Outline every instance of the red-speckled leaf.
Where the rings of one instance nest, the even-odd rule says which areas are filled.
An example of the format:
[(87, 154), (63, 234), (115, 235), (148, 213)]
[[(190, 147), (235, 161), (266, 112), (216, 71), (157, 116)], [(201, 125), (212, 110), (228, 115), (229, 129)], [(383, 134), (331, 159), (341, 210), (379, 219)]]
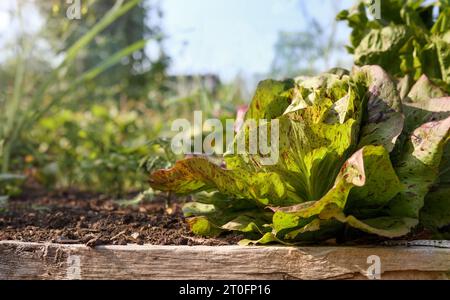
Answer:
[(388, 74), (380, 66), (365, 66), (354, 69), (353, 76), (356, 81), (362, 81), (368, 88), (367, 95), (368, 99), (367, 104), (367, 118), (361, 127), (359, 146), (360, 148), (366, 145), (383, 145), (389, 152), (393, 150), (395, 144), (403, 129), (404, 119), (401, 113), (401, 101), (395, 84)]
[[(278, 208), (272, 208), (275, 212), (273, 219), (273, 227), (275, 233), (281, 233), (283, 238), (296, 238), (303, 233), (321, 229), (319, 224), (311, 227), (311, 222), (317, 222), (317, 217), (323, 220), (335, 218), (339, 221), (347, 223), (346, 217), (343, 212), (346, 211), (346, 207), (351, 203), (353, 210), (378, 208), (384, 205), (403, 188), (398, 179), (390, 162), (388, 152), (381, 146), (366, 146), (354, 154), (344, 165), (337, 179), (334, 187), (323, 197), (319, 200), (300, 204), (295, 206)], [(398, 230), (397, 226), (392, 232), (387, 226), (385, 230), (390, 232), (383, 235), (386, 236), (395, 236), (408, 230), (406, 229)], [(358, 226), (361, 224), (353, 221), (353, 216), (348, 224)], [(377, 233), (375, 228), (372, 233)], [(368, 226), (363, 229), (367, 230)]]
[(203, 158), (191, 158), (177, 162), (173, 168), (166, 170), (160, 170), (155, 172), (150, 175), (150, 184), (152, 188), (163, 191), (168, 191), (180, 194), (189, 194), (201, 191), (210, 190), (217, 190), (223, 194), (238, 199), (252, 199), (261, 205), (267, 205), (271, 204), (280, 205), (284, 205), (292, 203), (288, 196), (290, 187), (282, 181), (278, 174), (262, 172), (258, 173), (249, 173), (243, 170), (228, 170), (214, 164)]
[(406, 186), (406, 189), (395, 197), (391, 202), (389, 206), (389, 211), (392, 216), (401, 216), (405, 217), (418, 218), (420, 209), (423, 207), (425, 197), (433, 184), (437, 182), (441, 161), (446, 144), (449, 140), (450, 126), (450, 117), (441, 121), (429, 122), (416, 129), (411, 135), (404, 153), (397, 165), (396, 170), (402, 183)]

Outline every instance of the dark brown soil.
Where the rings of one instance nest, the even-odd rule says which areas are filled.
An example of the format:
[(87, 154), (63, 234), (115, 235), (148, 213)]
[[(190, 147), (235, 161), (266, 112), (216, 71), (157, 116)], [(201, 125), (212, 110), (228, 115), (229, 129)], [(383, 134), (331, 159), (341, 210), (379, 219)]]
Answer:
[(48, 193), (37, 191), (30, 191), (23, 197), (9, 200), (7, 209), (0, 213), (0, 240), (14, 240), (30, 242), (48, 242), (72, 244), (82, 243), (91, 246), (106, 244), (121, 245), (130, 243), (137, 244), (172, 245), (223, 245), (236, 244), (242, 237), (232, 235), (216, 239), (205, 239), (194, 236), (190, 233), (181, 211), (179, 202), (168, 206), (163, 199), (159, 201), (142, 203), (134, 206), (123, 206), (107, 197), (82, 193)]

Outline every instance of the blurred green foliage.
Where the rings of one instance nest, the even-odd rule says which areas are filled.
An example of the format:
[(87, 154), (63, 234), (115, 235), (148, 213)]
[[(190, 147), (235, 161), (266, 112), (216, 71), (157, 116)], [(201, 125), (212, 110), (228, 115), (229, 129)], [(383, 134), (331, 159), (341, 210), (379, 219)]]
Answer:
[(127, 190), (141, 189), (145, 179), (142, 173), (138, 171), (140, 160), (153, 149), (146, 143), (150, 140), (155, 139), (162, 123), (157, 114), (142, 108), (130, 107), (120, 110), (112, 105), (93, 105), (89, 110), (81, 111), (62, 110), (40, 120), (39, 125), (30, 133), (30, 142), (37, 143), (32, 149), (36, 149), (28, 167), (35, 170), (33, 175), (41, 183), (49, 187), (86, 189), (108, 193), (120, 194)]
[(9, 43), (4, 44), (5, 59), (0, 66), (0, 173), (0, 202), (19, 194), (24, 185), (35, 185), (49, 189), (70, 189), (94, 191), (116, 195), (123, 195), (131, 191), (143, 190), (147, 183), (146, 173), (139, 170), (168, 167), (178, 158), (169, 152), (170, 138), (175, 133), (170, 130), (170, 121), (180, 118), (192, 119), (194, 110), (202, 110), (204, 118), (218, 118), (222, 120), (235, 117), (237, 106), (245, 103), (242, 80), (238, 79), (230, 84), (222, 84), (216, 75), (167, 76), (166, 71), (170, 61), (164, 51), (163, 43), (164, 35), (161, 26), (163, 15), (156, 1), (128, 0), (83, 0), (81, 20), (70, 20), (65, 16), (68, 5), (65, 0), (33, 1), (44, 22), (44, 26), (38, 32), (28, 31), (26, 17), (22, 15), (22, 8), (19, 0), (13, 18), (20, 24), (18, 32)]
[[(0, 79), (3, 94), (0, 94), (0, 110), (5, 113), (0, 114), (0, 173), (3, 178), (0, 182), (0, 195), (14, 195), (20, 192), (20, 186), (14, 176), (27, 175), (28, 180), (38, 179), (49, 186), (53, 183), (62, 186), (69, 186), (73, 182), (93, 189), (97, 188), (92, 178), (100, 178), (99, 173), (91, 172), (94, 164), (103, 172), (101, 176), (112, 192), (119, 192), (133, 182), (134, 178), (123, 179), (120, 173), (134, 167), (135, 173), (137, 164), (132, 155), (137, 155), (137, 146), (129, 144), (134, 138), (128, 130), (133, 113), (127, 114), (122, 112), (110, 115), (109, 111), (119, 110), (127, 105), (122, 96), (118, 102), (114, 94), (105, 95), (99, 99), (91, 92), (96, 90), (96, 84), (101, 78), (110, 85), (103, 90), (118, 91), (124, 95), (128, 93), (127, 88), (120, 82), (109, 81), (111, 73), (103, 74), (124, 61), (141, 53), (148, 42), (146, 34), (136, 35), (142, 39), (117, 42), (116, 48), (109, 45), (99, 45), (96, 50), (88, 49), (99, 40), (104, 32), (122, 18), (141, 5), (141, 0), (120, 1), (107, 1), (90, 1), (87, 9), (98, 17), (86, 26), (85, 30), (73, 38), (69, 35), (58, 40), (65, 46), (61, 49), (53, 48), (53, 40), (44, 35), (50, 29), (44, 26), (42, 31), (34, 33), (26, 29), (25, 16), (22, 16), (23, 3), (18, 1), (13, 18), (19, 23), (19, 30), (12, 43), (5, 46), (5, 53), (10, 54), (0, 68)], [(64, 16), (54, 17), (49, 15), (55, 6), (42, 16), (50, 22), (58, 22), (62, 24), (70, 22), (75, 25), (79, 21), (69, 20)], [(92, 58), (91, 63), (81, 64), (89, 52), (103, 53), (101, 57)], [(38, 156), (42, 141), (47, 141), (49, 145), (48, 152)], [(129, 78), (133, 73), (129, 69), (121, 71), (117, 78)], [(100, 3), (104, 3), (105, 10), (97, 14), (95, 10)], [(105, 101), (104, 113), (94, 104)], [(93, 115), (91, 119), (85, 119), (87, 111)], [(38, 170), (34, 169), (33, 163), (37, 163)], [(71, 145), (70, 149), (63, 148), (67, 144)], [(52, 125), (59, 124), (51, 131)], [(143, 18), (145, 11), (139, 16)], [(61, 156), (51, 156), (56, 153)], [(69, 171), (70, 166), (75, 169)], [(75, 133), (82, 135), (76, 137)], [(132, 159), (127, 158), (128, 153)]]
[(450, 0), (442, 0), (428, 1), (422, 0), (382, 0), (380, 4), (380, 19), (372, 18), (368, 12), (365, 1), (359, 1), (353, 8), (338, 13), (337, 20), (347, 21), (352, 30), (348, 51), (354, 55), (355, 64), (360, 66), (373, 64), (380, 65), (393, 76), (399, 78), (407, 76), (409, 81), (416, 81), (424, 74), (433, 82), (448, 92), (450, 91)]

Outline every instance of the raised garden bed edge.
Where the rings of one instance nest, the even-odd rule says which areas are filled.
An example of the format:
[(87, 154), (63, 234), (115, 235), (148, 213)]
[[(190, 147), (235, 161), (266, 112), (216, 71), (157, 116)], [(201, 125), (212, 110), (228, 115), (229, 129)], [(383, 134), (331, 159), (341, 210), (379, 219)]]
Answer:
[(83, 245), (66, 245), (47, 243), (32, 243), (12, 241), (0, 241), (0, 279), (190, 279), (194, 280), (221, 279), (230, 280), (247, 279), (366, 279), (369, 266), (368, 257), (375, 255), (381, 259), (381, 279), (450, 279), (450, 241), (418, 241), (396, 246), (288, 247), (275, 246), (261, 247), (217, 246), (163, 246), (151, 245), (101, 246), (90, 248)]

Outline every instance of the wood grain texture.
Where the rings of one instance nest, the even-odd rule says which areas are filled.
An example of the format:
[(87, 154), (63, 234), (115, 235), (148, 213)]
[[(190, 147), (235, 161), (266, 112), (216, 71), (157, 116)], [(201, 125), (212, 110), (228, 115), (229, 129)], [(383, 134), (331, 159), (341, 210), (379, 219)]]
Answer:
[(377, 255), (381, 260), (381, 279), (447, 279), (450, 271), (450, 249), (440, 242), (440, 247), (429, 246), (359, 247), (249, 247), (229, 246), (216, 247), (202, 246), (139, 246), (135, 245), (121, 246), (101, 246), (93, 249), (80, 245), (69, 245), (26, 243), (10, 241), (0, 241), (0, 279), (195, 279), (199, 280), (212, 279), (365, 279), (368, 267), (372, 264), (367, 262), (368, 256)]

